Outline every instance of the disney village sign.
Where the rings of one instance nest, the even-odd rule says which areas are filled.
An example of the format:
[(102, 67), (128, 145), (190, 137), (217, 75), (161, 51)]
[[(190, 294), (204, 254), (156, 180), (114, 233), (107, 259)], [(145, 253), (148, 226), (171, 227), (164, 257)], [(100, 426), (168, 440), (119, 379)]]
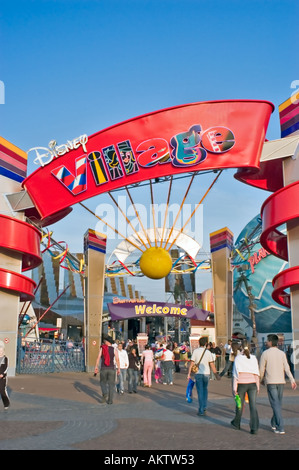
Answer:
[(50, 224), (51, 218), (57, 220), (65, 214), (66, 209), (77, 203), (102, 193), (151, 179), (177, 174), (213, 169), (234, 168), (256, 171), (259, 167), (259, 161), (269, 119), (273, 109), (272, 103), (266, 101), (244, 100), (229, 100), (188, 104), (158, 111), (138, 117), (110, 127), (88, 137), (85, 133), (73, 140), (58, 146), (54, 140), (49, 143), (49, 148), (41, 147), (31, 148), (28, 154), (35, 152), (35, 162), (41, 165), (22, 182), (43, 221), (46, 218)]

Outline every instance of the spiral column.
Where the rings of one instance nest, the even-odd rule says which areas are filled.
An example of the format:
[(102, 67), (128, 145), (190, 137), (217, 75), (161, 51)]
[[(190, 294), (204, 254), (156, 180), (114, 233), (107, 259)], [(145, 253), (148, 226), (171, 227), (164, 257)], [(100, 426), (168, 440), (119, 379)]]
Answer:
[(8, 375), (15, 375), (18, 331), (18, 323), (20, 308), (20, 302), (33, 300), (36, 283), (24, 273), (38, 266), (42, 261), (40, 254), (40, 246), (41, 234), (36, 228), (24, 221), (26, 215), (22, 210), (15, 212), (9, 202), (9, 195), (21, 193), (22, 189), (21, 184), (26, 175), (27, 167), (27, 154), (0, 136), (0, 339), (5, 343), (6, 353), (9, 359)]
[(34, 291), (36, 287), (36, 283), (30, 278), (22, 274), (9, 269), (11, 264), (10, 259), (20, 259), (22, 272), (36, 268), (42, 261), (40, 254), (40, 246), (41, 234), (36, 228), (25, 222), (0, 213), (0, 224), (1, 228), (0, 235), (0, 249), (3, 257), (6, 261), (3, 259), (0, 268), (0, 289), (12, 294), (18, 295), (21, 301), (33, 300), (34, 296)]
[[(295, 377), (299, 379), (299, 361), (296, 356), (299, 346), (299, 101), (292, 97), (279, 106), (281, 128), (282, 144), (286, 141), (285, 137), (292, 138), (288, 140), (294, 145), (293, 152), (286, 158), (276, 161), (276, 166), (281, 167), (283, 186), (268, 197), (261, 208), (261, 213), (263, 224), (263, 229), (260, 240), (263, 247), (274, 255), (289, 262), (289, 268), (278, 273), (272, 280), (273, 288), (272, 298), (280, 305), (291, 308), (293, 341), (293, 360)], [(283, 152), (286, 146), (281, 145), (282, 156), (286, 156)], [(282, 232), (282, 226), (286, 226), (286, 234)]]
[[(299, 224), (299, 180), (282, 188), (270, 196), (264, 203), (261, 209), (261, 213), (263, 222), (263, 231), (261, 235), (261, 243), (264, 248), (276, 256), (291, 263), (292, 259), (289, 259), (289, 251), (291, 251), (288, 241), (288, 235), (283, 234), (279, 229), (283, 224), (287, 224), (287, 231), (294, 230)], [(299, 287), (299, 265), (289, 268), (277, 274), (274, 278), (272, 283), (274, 289), (272, 295), (273, 299), (280, 304), (289, 308), (291, 305), (291, 294), (285, 289)]]

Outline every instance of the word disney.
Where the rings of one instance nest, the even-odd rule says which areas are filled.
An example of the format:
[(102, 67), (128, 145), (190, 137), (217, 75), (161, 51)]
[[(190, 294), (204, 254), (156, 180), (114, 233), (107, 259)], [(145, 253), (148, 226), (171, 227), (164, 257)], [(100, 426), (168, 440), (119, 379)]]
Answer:
[[(191, 126), (188, 130), (173, 136), (168, 143), (164, 138), (152, 138), (142, 141), (133, 148), (129, 139), (103, 147), (88, 153), (86, 149), (87, 139), (86, 135), (80, 137), (59, 148), (51, 145), (47, 152), (42, 155), (38, 154), (35, 161), (45, 166), (62, 155), (81, 145), (86, 154), (75, 159), (75, 175), (64, 165), (59, 166), (51, 170), (51, 174), (56, 178), (74, 195), (87, 190), (87, 169), (89, 165), (94, 182), (97, 186), (137, 173), (142, 169), (152, 168), (156, 165), (173, 165), (173, 167), (187, 169), (192, 166), (199, 164), (206, 160), (208, 153), (217, 154), (229, 151), (235, 145), (235, 138), (233, 133), (229, 128), (218, 126), (212, 127), (203, 131), (201, 125), (197, 124)], [(41, 148), (30, 149), (36, 151)]]

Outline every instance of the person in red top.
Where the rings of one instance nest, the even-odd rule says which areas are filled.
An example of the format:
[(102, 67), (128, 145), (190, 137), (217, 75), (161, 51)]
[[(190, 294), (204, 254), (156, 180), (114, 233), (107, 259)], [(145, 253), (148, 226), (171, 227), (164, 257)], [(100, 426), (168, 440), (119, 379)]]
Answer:
[(100, 349), (95, 368), (95, 374), (99, 373), (99, 365), (100, 367), (100, 383), (102, 391), (103, 398), (107, 401), (107, 404), (112, 404), (113, 400), (115, 385), (115, 381), (116, 377), (115, 372), (115, 363), (117, 370), (117, 374), (120, 374), (120, 365), (119, 361), (118, 350), (112, 346), (113, 340), (111, 337), (107, 336), (103, 338), (103, 343)]

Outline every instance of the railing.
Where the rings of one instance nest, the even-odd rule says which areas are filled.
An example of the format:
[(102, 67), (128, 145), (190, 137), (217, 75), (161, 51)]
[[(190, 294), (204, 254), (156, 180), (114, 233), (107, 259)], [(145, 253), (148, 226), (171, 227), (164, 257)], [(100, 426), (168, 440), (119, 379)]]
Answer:
[(85, 371), (85, 361), (84, 348), (82, 343), (77, 343), (73, 342), (72, 345), (64, 341), (49, 340), (30, 342), (26, 342), (20, 338), (19, 340), (17, 358), (17, 365), (16, 372), (19, 374), (38, 374), (58, 372), (69, 372), (67, 371), (81, 372)]

